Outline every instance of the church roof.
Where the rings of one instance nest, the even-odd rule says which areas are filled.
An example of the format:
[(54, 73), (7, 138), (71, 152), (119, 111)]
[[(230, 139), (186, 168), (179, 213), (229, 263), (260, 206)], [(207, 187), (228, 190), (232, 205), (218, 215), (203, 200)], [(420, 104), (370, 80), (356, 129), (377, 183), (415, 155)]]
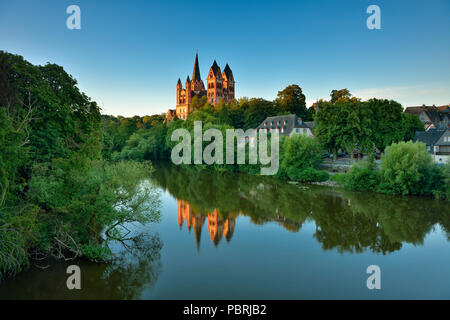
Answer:
[(200, 81), (201, 79), (199, 66), (198, 59), (198, 54), (196, 54), (195, 62), (194, 67), (192, 78), (193, 81)]
[(228, 64), (227, 63), (224, 69), (224, 72), (226, 76), (227, 79), (231, 79), (230, 78), (232, 74), (232, 72)]
[(214, 75), (216, 75), (217, 76), (220, 69), (216, 61), (217, 60), (214, 60), (213, 65), (211, 67), (213, 71)]

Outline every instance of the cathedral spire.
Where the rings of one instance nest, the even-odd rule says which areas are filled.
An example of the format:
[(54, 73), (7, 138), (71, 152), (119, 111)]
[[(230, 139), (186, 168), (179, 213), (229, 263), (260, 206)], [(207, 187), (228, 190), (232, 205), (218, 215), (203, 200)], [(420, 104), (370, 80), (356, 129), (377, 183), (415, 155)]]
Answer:
[(192, 81), (196, 81), (196, 80), (200, 81), (201, 79), (199, 67), (198, 58), (198, 52), (196, 55), (194, 67), (192, 78)]

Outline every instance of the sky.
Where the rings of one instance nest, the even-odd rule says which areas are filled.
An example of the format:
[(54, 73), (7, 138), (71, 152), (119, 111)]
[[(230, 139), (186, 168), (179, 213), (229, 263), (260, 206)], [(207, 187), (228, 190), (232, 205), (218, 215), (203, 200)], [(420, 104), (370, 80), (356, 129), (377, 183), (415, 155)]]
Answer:
[[(33, 64), (57, 63), (78, 81), (79, 88), (99, 104), (104, 114), (129, 116), (159, 114), (175, 107), (177, 78), (185, 82), (187, 75), (192, 76), (195, 55), (198, 51), (201, 76), (204, 81), (214, 59), (222, 69), (227, 62), (233, 71), (236, 83), (236, 97), (260, 97), (272, 101), (279, 91), (291, 84), (298, 84), (303, 90), (308, 106), (318, 99), (328, 99), (332, 89), (348, 88), (352, 94), (365, 100), (373, 97), (397, 100), (404, 106), (425, 105), (442, 105), (450, 103), (450, 0), (409, 1), (349, 0), (267, 1), (263, 0), (189, 1), (48, 0), (0, 0), (0, 50), (21, 55)], [(68, 30), (66, 8), (71, 5), (79, 5), (81, 12), (81, 30)], [(366, 20), (371, 15), (366, 12), (369, 5), (378, 5), (381, 12), (381, 29), (367, 29)]]

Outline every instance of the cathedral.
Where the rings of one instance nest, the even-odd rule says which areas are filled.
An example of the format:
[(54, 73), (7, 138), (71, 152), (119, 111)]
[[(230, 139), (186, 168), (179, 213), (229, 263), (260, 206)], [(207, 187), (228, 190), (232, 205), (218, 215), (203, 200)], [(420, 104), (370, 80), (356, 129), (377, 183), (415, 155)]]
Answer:
[(197, 53), (195, 60), (192, 79), (187, 76), (184, 89), (180, 79), (179, 78), (176, 87), (176, 109), (169, 109), (166, 115), (166, 120), (171, 120), (176, 116), (177, 118), (185, 120), (190, 112), (192, 112), (191, 105), (192, 100), (196, 95), (199, 99), (206, 95), (207, 99), (207, 102), (214, 106), (221, 101), (228, 103), (235, 99), (235, 83), (232, 71), (227, 63), (223, 71), (222, 72), (215, 60), (210, 68), (207, 78), (207, 87), (201, 79)]

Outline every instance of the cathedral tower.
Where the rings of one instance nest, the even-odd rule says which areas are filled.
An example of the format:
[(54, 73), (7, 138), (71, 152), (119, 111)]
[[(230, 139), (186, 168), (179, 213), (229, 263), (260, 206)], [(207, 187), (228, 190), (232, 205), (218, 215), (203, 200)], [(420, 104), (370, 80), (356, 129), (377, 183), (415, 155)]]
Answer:
[(192, 76), (192, 80), (187, 76), (184, 89), (180, 79), (178, 79), (176, 87), (176, 109), (174, 110), (169, 109), (166, 118), (169, 120), (175, 116), (180, 119), (186, 119), (188, 115), (192, 112), (191, 103), (193, 98), (196, 97), (200, 100), (203, 96), (207, 96), (207, 102), (215, 106), (215, 105), (221, 101), (228, 103), (235, 99), (235, 83), (232, 71), (227, 63), (222, 73), (216, 61), (214, 60), (207, 77), (207, 87), (205, 90), (205, 86), (201, 78), (198, 58), (198, 54), (196, 54)]

